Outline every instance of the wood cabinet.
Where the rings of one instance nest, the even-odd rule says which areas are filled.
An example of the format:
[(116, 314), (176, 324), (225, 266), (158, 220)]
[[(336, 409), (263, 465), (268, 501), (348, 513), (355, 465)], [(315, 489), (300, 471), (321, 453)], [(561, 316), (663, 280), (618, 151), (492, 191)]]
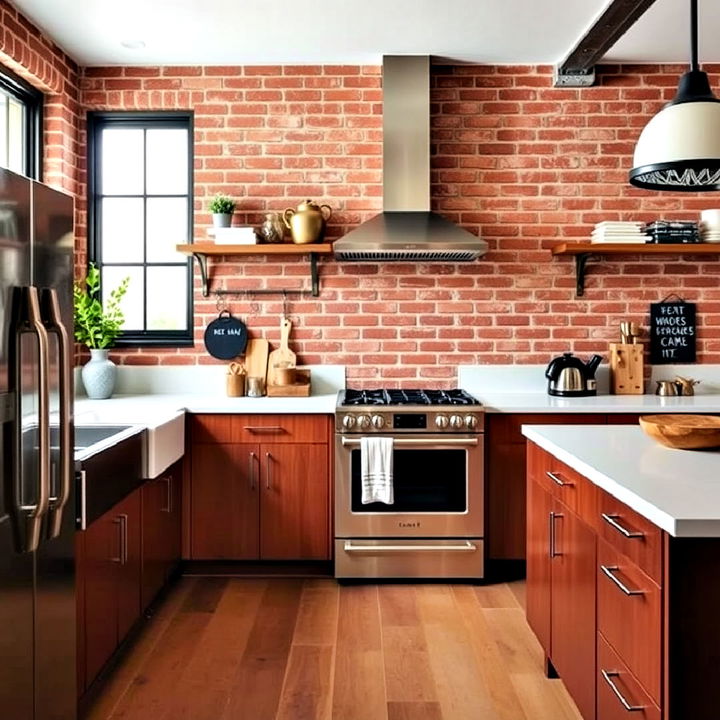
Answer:
[(156, 479), (147, 482), (141, 487), (142, 501), (142, 570), (141, 603), (143, 608), (147, 608), (174, 572), (180, 559), (181, 525), (181, 480), (180, 465), (176, 464)]
[(329, 540), (328, 515), (328, 474), (324, 470), (329, 462), (327, 445), (299, 444), (268, 444), (260, 446), (260, 457), (263, 464), (261, 473), (260, 528), (260, 556), (264, 559), (327, 559)]
[(141, 614), (141, 489), (137, 489), (78, 535), (78, 561), (82, 563), (82, 584), (78, 591), (83, 593), (83, 647), (79, 648), (84, 660), (84, 677), (83, 688), (87, 688)]
[(529, 444), (528, 449), (527, 617), (544, 650), (549, 673), (554, 668), (560, 675), (584, 718), (595, 717), (595, 653), (596, 641), (595, 608), (596, 544), (595, 532), (587, 523), (586, 513), (594, 507), (592, 500), (593, 487), (568, 468), (557, 462), (535, 445)]
[(177, 463), (160, 477), (145, 483), (76, 535), (78, 642), (78, 687), (80, 695), (85, 692), (174, 571), (180, 558), (181, 530), (181, 464)]
[(556, 501), (550, 520), (552, 524), (550, 552), (551, 558), (551, 659), (554, 667), (562, 679), (584, 718), (593, 718), (595, 709), (595, 648), (596, 640), (595, 617), (595, 581), (596, 565), (595, 560), (596, 546), (594, 533), (579, 517), (560, 502)]
[(526, 614), (527, 620), (546, 652), (546, 657), (549, 657), (548, 651), (551, 646), (550, 632), (551, 624), (551, 590), (550, 537), (549, 525), (553, 508), (553, 498), (536, 482), (529, 482), (527, 494), (528, 502), (527, 525), (527, 555)]
[(488, 560), (525, 560), (526, 516), (526, 442), (520, 431), (523, 424), (606, 424), (606, 416), (601, 414), (500, 414), (488, 413), (486, 417), (486, 472), (487, 504), (486, 543)]
[(190, 557), (195, 560), (324, 560), (330, 557), (329, 488), (331, 419), (325, 416), (307, 415), (196, 415), (191, 423)]
[(660, 702), (662, 638), (661, 588), (631, 561), (618, 552), (605, 541), (600, 538), (598, 552), (597, 609), (598, 631), (623, 660), (625, 664), (656, 703)]
[(598, 668), (597, 679), (597, 717), (603, 720), (625, 720), (629, 715), (640, 720), (661, 720), (662, 714), (659, 708), (647, 694), (612, 648), (602, 636), (598, 634), (597, 663)]
[(531, 442), (528, 449), (527, 620), (545, 650), (549, 674), (555, 670), (566, 685), (585, 720), (615, 720), (629, 716), (659, 720), (716, 720), (720, 697), (717, 675), (720, 641), (720, 538), (672, 537), (651, 522)]
[(192, 493), (191, 502), (191, 558), (196, 559), (257, 559), (259, 555), (259, 472), (259, 445), (218, 443), (214, 444), (193, 442), (191, 452)]

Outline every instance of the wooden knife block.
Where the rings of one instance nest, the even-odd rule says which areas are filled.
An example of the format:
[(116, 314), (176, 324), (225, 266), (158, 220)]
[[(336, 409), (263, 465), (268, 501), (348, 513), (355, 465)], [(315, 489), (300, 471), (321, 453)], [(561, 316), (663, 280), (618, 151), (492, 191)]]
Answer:
[(644, 345), (638, 344), (610, 343), (610, 386), (612, 394), (644, 394), (644, 366), (643, 355)]

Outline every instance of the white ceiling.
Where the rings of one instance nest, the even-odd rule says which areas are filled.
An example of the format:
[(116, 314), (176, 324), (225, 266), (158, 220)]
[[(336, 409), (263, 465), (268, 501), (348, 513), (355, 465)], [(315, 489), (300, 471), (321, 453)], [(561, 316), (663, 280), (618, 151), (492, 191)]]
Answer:
[[(608, 4), (610, 0), (303, 0), (54, 0), (13, 0), (15, 5), (82, 65), (192, 65), (309, 63), (379, 64), (382, 54), (428, 54), (454, 60), (496, 64), (557, 64)], [(689, 0), (658, 0), (605, 57), (611, 62), (687, 62), (689, 41)], [(699, 0), (701, 62), (720, 61), (720, 1)], [(121, 42), (143, 40), (145, 48), (127, 49)]]

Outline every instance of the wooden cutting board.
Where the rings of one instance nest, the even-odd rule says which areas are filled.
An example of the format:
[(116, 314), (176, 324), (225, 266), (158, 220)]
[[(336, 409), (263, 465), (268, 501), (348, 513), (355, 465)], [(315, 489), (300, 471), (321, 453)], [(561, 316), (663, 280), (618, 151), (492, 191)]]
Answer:
[(265, 338), (249, 339), (246, 348), (245, 359), (246, 377), (259, 377), (266, 378), (269, 350), (269, 343)]
[(274, 385), (278, 384), (275, 377), (275, 366), (280, 365), (287, 367), (294, 367), (296, 364), (296, 354), (290, 350), (288, 344), (292, 323), (288, 317), (281, 318), (281, 333), (280, 346), (271, 352), (268, 359), (268, 365), (267, 382)]

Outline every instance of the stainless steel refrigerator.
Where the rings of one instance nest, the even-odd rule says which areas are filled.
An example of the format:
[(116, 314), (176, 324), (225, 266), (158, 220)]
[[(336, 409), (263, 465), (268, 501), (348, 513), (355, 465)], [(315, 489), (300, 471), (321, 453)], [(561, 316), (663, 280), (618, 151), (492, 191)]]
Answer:
[(0, 716), (5, 720), (73, 720), (76, 716), (76, 613), (74, 561), (75, 495), (73, 484), (72, 359), (73, 200), (69, 196), (6, 170), (0, 170), (0, 411), (0, 673)]

